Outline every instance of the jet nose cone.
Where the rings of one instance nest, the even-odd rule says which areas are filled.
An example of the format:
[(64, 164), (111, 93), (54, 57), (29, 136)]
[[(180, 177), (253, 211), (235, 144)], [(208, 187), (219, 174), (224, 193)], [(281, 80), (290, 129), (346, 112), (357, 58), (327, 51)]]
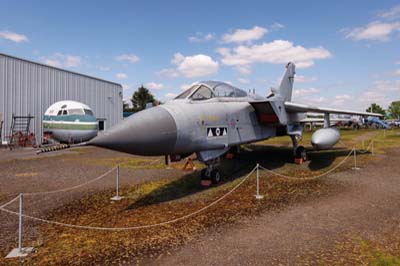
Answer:
[(128, 153), (142, 155), (162, 155), (171, 153), (175, 145), (177, 137), (177, 127), (174, 119), (168, 111), (161, 107), (156, 107), (144, 110), (133, 115), (106, 131), (89, 142), (90, 145), (99, 146)]

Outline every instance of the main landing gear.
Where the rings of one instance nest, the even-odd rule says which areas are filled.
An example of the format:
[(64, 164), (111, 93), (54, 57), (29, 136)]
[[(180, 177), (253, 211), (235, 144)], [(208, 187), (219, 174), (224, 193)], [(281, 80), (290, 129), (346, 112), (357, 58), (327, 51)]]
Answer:
[(212, 162), (207, 162), (207, 168), (201, 170), (201, 180), (204, 181), (211, 181), (212, 184), (216, 185), (222, 182), (222, 176), (220, 172), (216, 167), (217, 166), (219, 162), (219, 157), (218, 159)]
[(301, 161), (301, 163), (306, 161), (307, 159), (307, 155), (306, 150), (304, 146), (297, 146), (294, 150), (294, 155), (296, 164), (300, 159)]
[(294, 149), (294, 160), (296, 164), (300, 164), (304, 163), (307, 159), (307, 154), (306, 150), (304, 146), (298, 146), (298, 142), (301, 138), (301, 136), (297, 135), (291, 135), (292, 142)]

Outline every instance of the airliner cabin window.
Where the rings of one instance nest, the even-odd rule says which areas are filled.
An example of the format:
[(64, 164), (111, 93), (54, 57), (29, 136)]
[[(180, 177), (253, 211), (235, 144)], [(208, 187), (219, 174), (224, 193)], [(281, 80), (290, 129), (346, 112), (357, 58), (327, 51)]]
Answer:
[(209, 99), (213, 97), (212, 92), (209, 88), (203, 85), (197, 89), (197, 90), (191, 97), (192, 100), (204, 100)]
[(84, 110), (82, 109), (69, 109), (68, 112), (70, 115), (84, 115)]

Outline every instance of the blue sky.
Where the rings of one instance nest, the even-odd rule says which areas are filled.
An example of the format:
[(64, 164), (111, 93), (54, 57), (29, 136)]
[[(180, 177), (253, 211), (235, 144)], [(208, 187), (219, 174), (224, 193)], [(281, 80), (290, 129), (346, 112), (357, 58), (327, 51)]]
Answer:
[(234, 1), (151, 1), (2, 1), (0, 12), (0, 51), (5, 53), (118, 82), (124, 85), (124, 98), (129, 98), (137, 87), (144, 83), (160, 100), (166, 100), (179, 93), (191, 83), (202, 80), (224, 80), (244, 89), (255, 89), (261, 95), (267, 95), (271, 87), (277, 86), (286, 62), (293, 61), (297, 64), (297, 77), (295, 82), (294, 101), (324, 106), (362, 110), (372, 102), (376, 102), (386, 107), (391, 101), (400, 99), (400, 5), (398, 1), (302, 1)]

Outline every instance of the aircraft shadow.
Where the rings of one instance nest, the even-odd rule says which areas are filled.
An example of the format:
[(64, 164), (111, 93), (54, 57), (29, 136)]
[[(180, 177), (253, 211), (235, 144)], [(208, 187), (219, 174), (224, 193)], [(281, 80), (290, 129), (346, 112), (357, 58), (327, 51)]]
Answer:
[(333, 149), (321, 151), (314, 151), (312, 150), (307, 153), (308, 159), (310, 161), (308, 167), (311, 171), (315, 171), (323, 169), (332, 166), (336, 158), (341, 157), (343, 158), (349, 154), (350, 150), (337, 148), (338, 149)]
[[(283, 147), (259, 145), (246, 145), (247, 149), (236, 155), (234, 159), (228, 160), (223, 160), (219, 166), (220, 171), (225, 178), (225, 182), (229, 182), (239, 177), (247, 175), (254, 168), (257, 163), (272, 170), (282, 167), (286, 164), (293, 164), (293, 151), (291, 147)], [(140, 198), (127, 207), (127, 209), (135, 209), (145, 206), (167, 202), (180, 199), (203, 191), (207, 189), (199, 184), (200, 178), (200, 170), (184, 175), (180, 178), (158, 188)], [(346, 149), (335, 149), (327, 151), (309, 151), (309, 157), (310, 161), (308, 168), (312, 171), (319, 170), (330, 166), (337, 157), (345, 157), (350, 151)]]
[[(145, 206), (167, 202), (180, 199), (198, 193), (209, 188), (200, 185), (200, 170), (185, 175), (180, 178), (158, 188), (140, 198), (127, 207), (127, 209), (134, 209)], [(234, 180), (239, 177), (247, 174), (253, 169), (254, 165), (247, 164), (241, 167), (229, 165), (233, 163), (228, 161), (228, 165), (225, 161), (220, 165), (221, 173), (225, 176), (227, 176), (226, 181)]]

